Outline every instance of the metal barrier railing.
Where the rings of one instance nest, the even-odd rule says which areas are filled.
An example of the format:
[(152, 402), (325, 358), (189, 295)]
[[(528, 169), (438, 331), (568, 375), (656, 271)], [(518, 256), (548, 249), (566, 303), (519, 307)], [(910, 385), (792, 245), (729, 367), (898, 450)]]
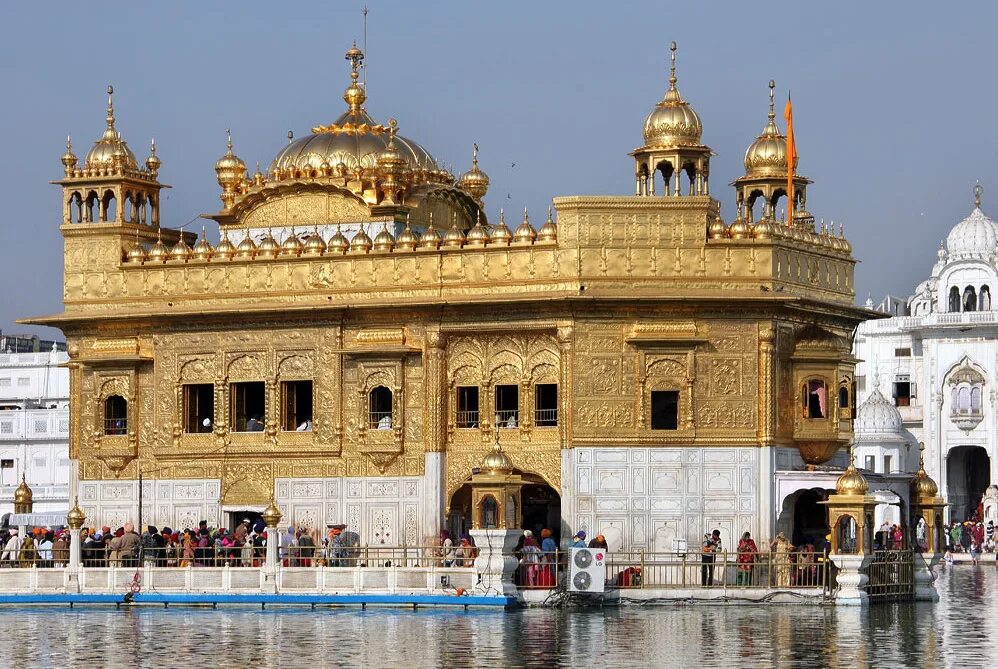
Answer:
[(873, 560), (869, 563), (866, 591), (871, 600), (877, 601), (894, 600), (906, 600), (914, 597), (914, 562), (915, 556), (912, 550), (894, 550), (876, 551), (873, 555)]
[(814, 588), (827, 589), (829, 561), (826, 554), (809, 551), (795, 551), (789, 552), (766, 551), (762, 552), (719, 552), (707, 554), (695, 553), (615, 552), (606, 554), (606, 579), (609, 586), (623, 588)]
[(551, 589), (557, 587), (567, 566), (567, 558), (569, 553), (565, 551), (558, 551), (548, 552), (524, 550), (519, 553), (520, 557), (514, 576), (514, 582), (519, 589)]

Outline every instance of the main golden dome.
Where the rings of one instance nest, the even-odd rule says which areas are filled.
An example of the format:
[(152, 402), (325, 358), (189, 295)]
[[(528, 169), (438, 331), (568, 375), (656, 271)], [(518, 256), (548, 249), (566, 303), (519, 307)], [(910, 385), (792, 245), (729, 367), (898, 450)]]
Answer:
[[(363, 52), (354, 45), (346, 54), (346, 59), (352, 62), (351, 83), (342, 96), (349, 108), (331, 124), (313, 128), (311, 134), (292, 141), (277, 154), (270, 164), (270, 174), (277, 174), (285, 171), (308, 170), (354, 173), (358, 170), (378, 168), (378, 155), (387, 150), (391, 136), (389, 128), (376, 122), (363, 107), (367, 92), (358, 81), (360, 65), (364, 58)], [(394, 147), (408, 169), (434, 171), (439, 169), (437, 162), (430, 153), (415, 141), (396, 134)]]
[(669, 87), (664, 97), (646, 118), (643, 131), (646, 146), (695, 146), (701, 144), (702, 124), (697, 113), (682, 97), (676, 86), (677, 81), (675, 64), (676, 42), (671, 42), (672, 59), (671, 74), (669, 80)]
[[(779, 130), (775, 123), (774, 94), (775, 82), (770, 79), (770, 104), (767, 123), (763, 130), (746, 150), (744, 159), (745, 175), (750, 176), (780, 176), (785, 177), (787, 173), (786, 138)], [(794, 171), (798, 163), (795, 156)]]

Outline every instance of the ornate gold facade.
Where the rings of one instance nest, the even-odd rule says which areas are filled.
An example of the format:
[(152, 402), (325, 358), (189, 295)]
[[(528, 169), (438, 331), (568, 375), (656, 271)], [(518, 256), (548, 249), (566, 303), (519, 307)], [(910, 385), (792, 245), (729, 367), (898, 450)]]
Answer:
[[(358, 90), (355, 52), (346, 114), (335, 124), (314, 129), (324, 147), (314, 160), (285, 149), (267, 174), (249, 175), (230, 147), (217, 166), (224, 210), (209, 217), (221, 224), (222, 241), (214, 247), (188, 233), (159, 227), (159, 218), (136, 213), (156, 202), (158, 159), (143, 171), (126, 160), (78, 167), (71, 150), (64, 159), (65, 311), (33, 322), (60, 327), (68, 337), (71, 360), (71, 457), (78, 461), (80, 480), (135, 479), (140, 466), (149, 479), (219, 479), (221, 504), (267, 504), (279, 478), (422, 476), (428, 453), (446, 454), (441, 490), (449, 500), (493, 445), (495, 387), (517, 386), (519, 417), (515, 427), (501, 427), (499, 440), (516, 469), (562, 490), (562, 451), (580, 446), (707, 447), (793, 446), (798, 439), (827, 442), (833, 451), (852, 434), (848, 402), (840, 412), (838, 386), (852, 388), (848, 338), (864, 314), (853, 306), (853, 259), (846, 240), (813, 228), (813, 218), (780, 225), (769, 206), (763, 219), (724, 225), (708, 189), (707, 148), (699, 143), (700, 127), (670, 128), (659, 109), (646, 146), (636, 151), (638, 196), (561, 196), (539, 234), (525, 221), (513, 234), (503, 221), (490, 226), (480, 205), (489, 181), (477, 166), (457, 180), (411, 146), (402, 156), (396, 126), (370, 123)], [(235, 432), (231, 423), (232, 383), (264, 382), (266, 412), (260, 432)], [(311, 380), (315, 407), (311, 432), (282, 430), (282, 382)], [(210, 433), (185, 432), (183, 385), (212, 383), (215, 401)], [(825, 379), (830, 410), (822, 422), (802, 417), (801, 383), (812, 377)], [(678, 391), (676, 429), (651, 429), (652, 392)], [(534, 389), (540, 384), (557, 384), (557, 426), (536, 425)], [(457, 388), (478, 387), (481, 417), (472, 428), (457, 424)], [(391, 429), (372, 429), (370, 393), (376, 386), (391, 390)], [(127, 400), (126, 433), (109, 435), (106, 401), (113, 394)], [(367, 154), (348, 156), (335, 141), (344, 136), (378, 142)], [(340, 233), (320, 238), (319, 228), (358, 226), (352, 241)], [(106, 190), (118, 204), (116, 217), (86, 204), (108, 202)], [(656, 171), (677, 184), (655, 197)], [(670, 155), (681, 161), (693, 146), (694, 164), (667, 165)], [(689, 174), (691, 195), (679, 187), (680, 174)]]

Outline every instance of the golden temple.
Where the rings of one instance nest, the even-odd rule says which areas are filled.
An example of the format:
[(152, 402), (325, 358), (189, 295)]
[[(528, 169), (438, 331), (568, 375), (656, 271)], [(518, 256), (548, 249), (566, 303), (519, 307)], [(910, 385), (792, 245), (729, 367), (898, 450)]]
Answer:
[(477, 161), (459, 178), (442, 168), (425, 148), (371, 117), (358, 73), (365, 54), (352, 46), (345, 113), (284, 146), (265, 172), (250, 174), (231, 144), (215, 165), (223, 209), (207, 216), (220, 227), (220, 242), (161, 225), (159, 163), (154, 144), (142, 166), (116, 128), (110, 88), (105, 132), (80, 162), (69, 145), (63, 158), (64, 312), (30, 321), (63, 329), (70, 346), (73, 486), (90, 518), (112, 526), (135, 516), (139, 468), (147, 481), (151, 518), (180, 529), (202, 518), (226, 524), (225, 513), (261, 512), (274, 496), (288, 520), (304, 524), (347, 522), (367, 541), (413, 544), (467, 524), (469, 479), (499, 438), (502, 450), (525, 481), (523, 524), (560, 525), (564, 537), (583, 527), (631, 547), (651, 546), (669, 536), (698, 536), (706, 524), (765, 533), (775, 449), (796, 449), (809, 464), (824, 462), (852, 438), (852, 330), (869, 314), (854, 307), (852, 248), (840, 233), (816, 227), (805, 206), (808, 178), (795, 176), (794, 220), (778, 222), (775, 205), (786, 196), (786, 144), (771, 111), (763, 131), (745, 154), (745, 175), (736, 181), (738, 216), (727, 225), (709, 188), (711, 149), (703, 143), (700, 117), (678, 91), (674, 42), (668, 89), (644, 121), (644, 144), (635, 150), (635, 195), (557, 197), (539, 230), (524, 216), (511, 231), (502, 212), (493, 223), (483, 208), (490, 180)]

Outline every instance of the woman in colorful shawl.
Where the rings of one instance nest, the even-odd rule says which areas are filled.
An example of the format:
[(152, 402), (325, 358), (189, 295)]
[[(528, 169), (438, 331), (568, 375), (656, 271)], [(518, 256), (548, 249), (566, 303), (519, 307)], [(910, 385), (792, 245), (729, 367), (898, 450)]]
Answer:
[(538, 575), (540, 570), (541, 552), (533, 536), (527, 536), (524, 541), (522, 562), (526, 565), (527, 587), (536, 587), (538, 580)]
[(743, 534), (737, 546), (737, 564), (736, 585), (743, 585), (747, 586), (752, 584), (752, 577), (753, 565), (756, 559), (758, 553), (758, 549), (757, 545), (751, 537), (749, 532), (745, 531)]
[(781, 531), (777, 536), (775, 541), (773, 542), (772, 549), (775, 554), (774, 559), (774, 563), (776, 574), (776, 587), (790, 587), (791, 583), (791, 558), (790, 554), (794, 547)]
[(182, 558), (180, 564), (181, 567), (188, 567), (193, 565), (197, 545), (192, 530), (189, 529), (184, 531), (182, 542)]
[(20, 567), (27, 568), (37, 566), (38, 554), (34, 540), (31, 534), (27, 534), (24, 538), (20, 547), (18, 556)]

